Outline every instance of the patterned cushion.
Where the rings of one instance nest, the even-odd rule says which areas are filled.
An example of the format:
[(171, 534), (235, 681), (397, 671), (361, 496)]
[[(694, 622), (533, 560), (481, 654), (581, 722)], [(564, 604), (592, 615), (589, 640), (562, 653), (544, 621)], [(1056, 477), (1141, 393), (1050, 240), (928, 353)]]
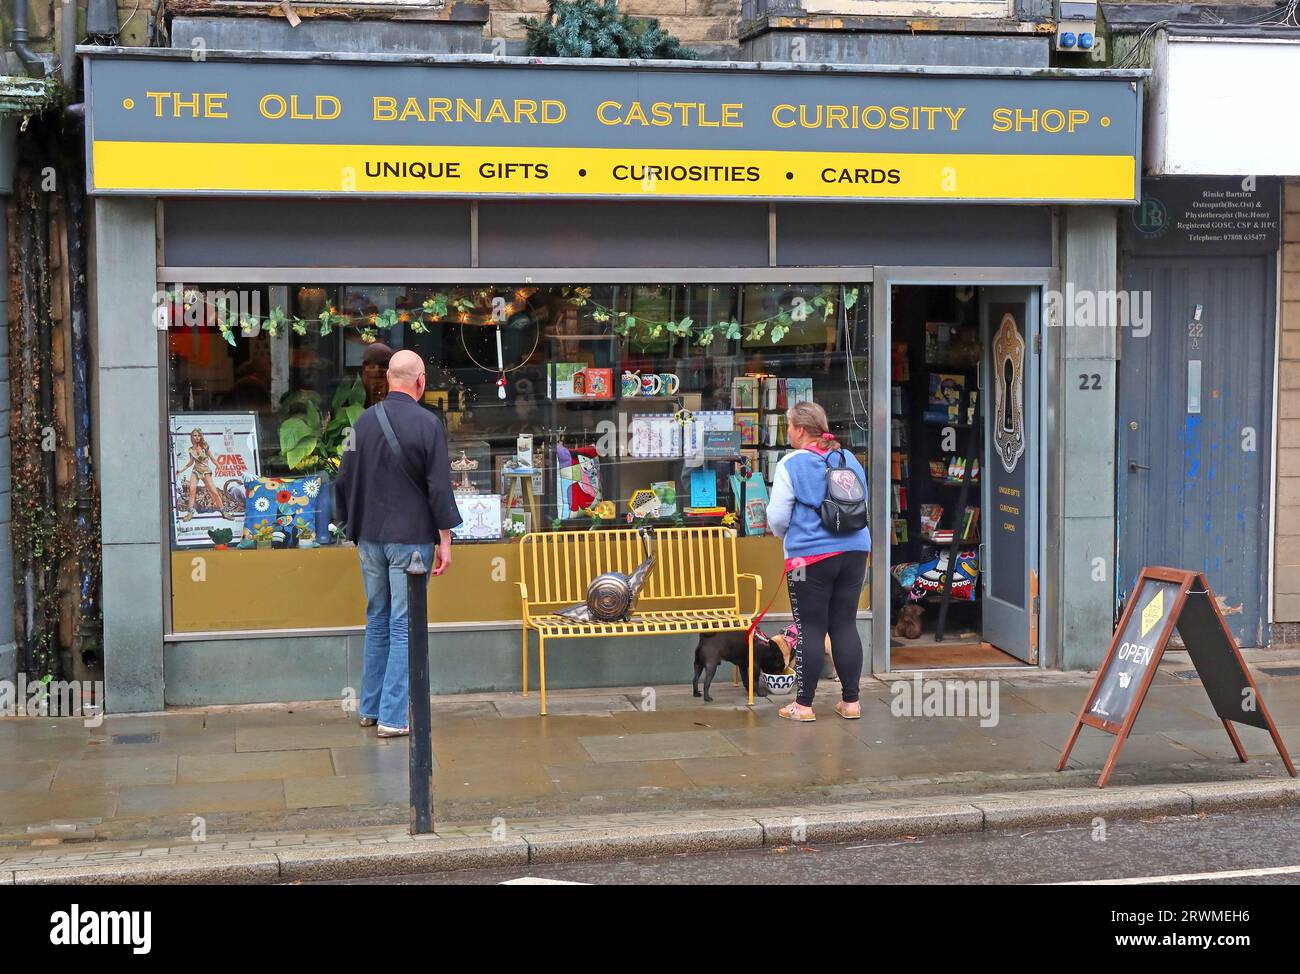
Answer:
[(296, 478), (245, 477), (247, 501), (243, 534), (239, 548), (255, 548), (260, 543), (279, 548), (316, 544), (316, 505), (322, 489), (322, 478), (319, 474)]
[(316, 499), (316, 508), (315, 527), (316, 543), (320, 545), (333, 544), (333, 539), (329, 531), (329, 525), (333, 515), (332, 507), (334, 483), (329, 480), (327, 475), (321, 475), (321, 487)]

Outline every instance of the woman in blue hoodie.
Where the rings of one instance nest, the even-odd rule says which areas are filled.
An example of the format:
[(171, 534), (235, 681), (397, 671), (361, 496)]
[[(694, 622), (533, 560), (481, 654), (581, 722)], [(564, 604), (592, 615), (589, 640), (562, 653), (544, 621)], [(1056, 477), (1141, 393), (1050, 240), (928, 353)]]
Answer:
[(849, 466), (866, 485), (866, 475), (859, 461), (830, 434), (825, 409), (812, 402), (799, 402), (787, 411), (788, 436), (792, 450), (784, 456), (777, 467), (767, 511), (768, 525), (783, 542), (791, 606), (799, 633), (794, 660), (797, 684), (796, 701), (778, 711), (781, 717), (798, 721), (815, 721), (812, 705), (823, 663), (825, 639), (829, 634), (833, 661), (841, 684), (842, 701), (836, 705), (836, 712), (847, 720), (860, 718), (859, 684), (863, 667), (863, 649), (857, 626), (857, 611), (871, 545), (867, 528), (847, 534), (832, 534), (822, 524), (818, 509), (826, 495), (827, 455), (835, 451), (834, 464)]

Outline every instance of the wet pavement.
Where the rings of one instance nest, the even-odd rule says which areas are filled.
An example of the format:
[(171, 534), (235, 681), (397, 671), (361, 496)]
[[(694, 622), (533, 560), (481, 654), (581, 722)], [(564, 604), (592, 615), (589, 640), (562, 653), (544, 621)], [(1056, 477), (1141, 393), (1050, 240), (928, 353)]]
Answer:
[[(1091, 681), (1089, 675), (986, 670), (963, 677), (997, 681), (998, 721), (986, 727), (979, 717), (894, 716), (890, 682), (864, 681), (862, 721), (845, 721), (833, 714), (836, 684), (823, 682), (816, 723), (798, 725), (778, 719), (775, 709), (789, 697), (745, 707), (742, 690), (719, 678), (711, 705), (692, 697), (689, 686), (655, 687), (654, 710), (644, 710), (645, 689), (554, 692), (549, 717), (536, 717), (536, 698), (509, 694), (434, 699), (435, 816), (440, 832), (459, 823), (479, 830), (494, 821), (682, 811), (1011, 791), (1093, 785), (1113, 739), (1085, 728), (1065, 773), (1054, 772), (1058, 756)], [(186, 709), (155, 715), (109, 717), (93, 728), (76, 719), (0, 718), (0, 856), (79, 842), (186, 839), (193, 835), (249, 835), (274, 844), (273, 834), (406, 823), (408, 741), (380, 739), (332, 703)], [(1266, 733), (1240, 727), (1251, 763), (1239, 764), (1199, 682), (1185, 678), (1185, 655), (1169, 654), (1111, 780), (1114, 785), (1245, 780), (1286, 774)], [(1264, 698), (1294, 756), (1300, 748), (1300, 677), (1269, 674), (1289, 659), (1275, 652), (1250, 656)]]

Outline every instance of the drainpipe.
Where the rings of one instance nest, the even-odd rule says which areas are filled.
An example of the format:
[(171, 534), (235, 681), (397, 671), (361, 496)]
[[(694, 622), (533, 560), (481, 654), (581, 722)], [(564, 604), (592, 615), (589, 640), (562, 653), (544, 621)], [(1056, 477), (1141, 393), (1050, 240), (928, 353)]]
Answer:
[[(48, 67), (44, 59), (29, 48), (28, 14), (28, 0), (13, 0), (14, 25), (12, 31), (11, 47), (27, 68), (29, 74), (38, 74), (44, 78), (48, 72)], [(32, 70), (33, 66), (39, 67), (39, 73)]]

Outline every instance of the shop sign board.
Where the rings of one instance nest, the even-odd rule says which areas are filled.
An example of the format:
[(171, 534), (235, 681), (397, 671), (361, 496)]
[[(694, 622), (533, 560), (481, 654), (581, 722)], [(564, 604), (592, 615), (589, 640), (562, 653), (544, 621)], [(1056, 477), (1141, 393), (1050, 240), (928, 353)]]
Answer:
[(1297, 772), (1202, 572), (1147, 566), (1139, 574), (1112, 642), (1066, 743), (1057, 770), (1062, 771), (1084, 724), (1116, 736), (1097, 785), (1104, 787), (1111, 774), (1120, 751), (1133, 726), (1170, 639), (1176, 629), (1241, 762), (1248, 759), (1232, 722), (1268, 730), (1292, 778)]
[(1141, 182), (1141, 199), (1121, 220), (1121, 243), (1125, 251), (1149, 255), (1176, 256), (1234, 256), (1275, 253), (1280, 246), (1283, 208), (1282, 180), (1268, 176), (1222, 177), (1168, 176), (1144, 178)]
[(643, 199), (834, 199), (1132, 204), (1137, 200), (1142, 97), (1141, 74), (1051, 70), (853, 68), (807, 65), (609, 64), (475, 56), (436, 60), (260, 55), (189, 57), (189, 51), (85, 53), (90, 191), (99, 194), (634, 198)]

